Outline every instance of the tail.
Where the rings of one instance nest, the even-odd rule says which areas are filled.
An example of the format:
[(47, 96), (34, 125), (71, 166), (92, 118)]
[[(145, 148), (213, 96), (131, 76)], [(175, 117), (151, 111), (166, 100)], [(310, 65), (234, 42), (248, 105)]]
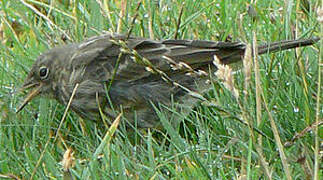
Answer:
[(270, 53), (280, 51), (294, 48), (298, 47), (307, 46), (314, 44), (320, 40), (320, 38), (313, 38), (309, 39), (305, 39), (293, 40), (288, 40), (271, 43), (266, 44), (258, 47), (258, 54)]
[[(290, 40), (287, 40), (270, 43), (258, 46), (258, 55), (259, 55), (267, 53), (271, 53), (284, 50), (291, 49), (299, 47), (312, 45), (319, 41), (321, 39), (317, 37), (309, 39)], [(243, 59), (244, 54), (245, 50), (245, 46), (243, 49), (239, 51), (235, 51), (234, 53), (228, 55), (221, 58), (221, 62), (224, 64), (229, 64), (237, 62)]]

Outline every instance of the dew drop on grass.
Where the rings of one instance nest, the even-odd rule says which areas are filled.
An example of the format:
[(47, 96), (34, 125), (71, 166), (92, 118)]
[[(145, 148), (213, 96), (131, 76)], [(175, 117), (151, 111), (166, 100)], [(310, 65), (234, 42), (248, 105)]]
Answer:
[(222, 166), (223, 168), (222, 163), (218, 163), (217, 166), (217, 168), (222, 168)]
[(166, 175), (169, 176), (170, 174), (170, 172), (168, 171), (166, 171)]
[(297, 113), (299, 112), (299, 108), (298, 107), (294, 107), (294, 112)]

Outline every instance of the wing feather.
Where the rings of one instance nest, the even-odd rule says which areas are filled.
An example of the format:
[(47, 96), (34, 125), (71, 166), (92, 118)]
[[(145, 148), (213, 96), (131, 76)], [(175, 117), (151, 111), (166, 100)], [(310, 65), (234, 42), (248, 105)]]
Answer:
[(118, 67), (116, 67), (119, 54), (121, 53), (121, 46), (110, 40), (118, 41), (121, 40), (125, 41), (126, 45), (130, 50), (134, 50), (142, 57), (148, 59), (153, 66), (167, 73), (172, 71), (171, 63), (178, 63), (183, 62), (189, 65), (194, 65), (194, 68), (198, 68), (213, 61), (213, 56), (216, 55), (221, 59), (221, 57), (227, 57), (233, 54), (243, 54), (245, 46), (243, 43), (238, 43), (195, 40), (167, 40), (159, 41), (141, 38), (131, 37), (128, 40), (126, 36), (114, 34), (108, 34), (92, 38), (78, 45), (78, 48), (74, 54), (72, 59), (72, 63), (75, 68), (84, 67), (88, 68), (85, 72), (89, 74), (84, 76), (89, 79), (107, 81), (111, 78), (113, 70), (117, 68), (116, 74), (115, 78), (125, 80), (129, 82), (150, 76), (152, 72), (148, 72), (144, 66), (136, 63), (133, 59), (131, 53), (125, 54), (121, 57)]

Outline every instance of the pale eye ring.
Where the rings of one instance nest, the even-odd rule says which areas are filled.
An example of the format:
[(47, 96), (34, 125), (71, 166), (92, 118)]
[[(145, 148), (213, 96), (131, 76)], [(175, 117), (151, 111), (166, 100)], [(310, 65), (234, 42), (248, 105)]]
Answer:
[(39, 75), (41, 79), (43, 79), (47, 78), (49, 73), (49, 69), (47, 67), (43, 66), (41, 67), (40, 67), (39, 71)]

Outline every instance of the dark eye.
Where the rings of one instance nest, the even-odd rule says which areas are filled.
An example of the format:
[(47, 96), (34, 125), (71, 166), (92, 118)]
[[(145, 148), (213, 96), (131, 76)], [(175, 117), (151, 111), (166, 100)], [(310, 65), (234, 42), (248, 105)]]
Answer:
[(39, 75), (41, 79), (43, 79), (47, 78), (48, 74), (49, 71), (47, 67), (41, 67), (39, 71)]

